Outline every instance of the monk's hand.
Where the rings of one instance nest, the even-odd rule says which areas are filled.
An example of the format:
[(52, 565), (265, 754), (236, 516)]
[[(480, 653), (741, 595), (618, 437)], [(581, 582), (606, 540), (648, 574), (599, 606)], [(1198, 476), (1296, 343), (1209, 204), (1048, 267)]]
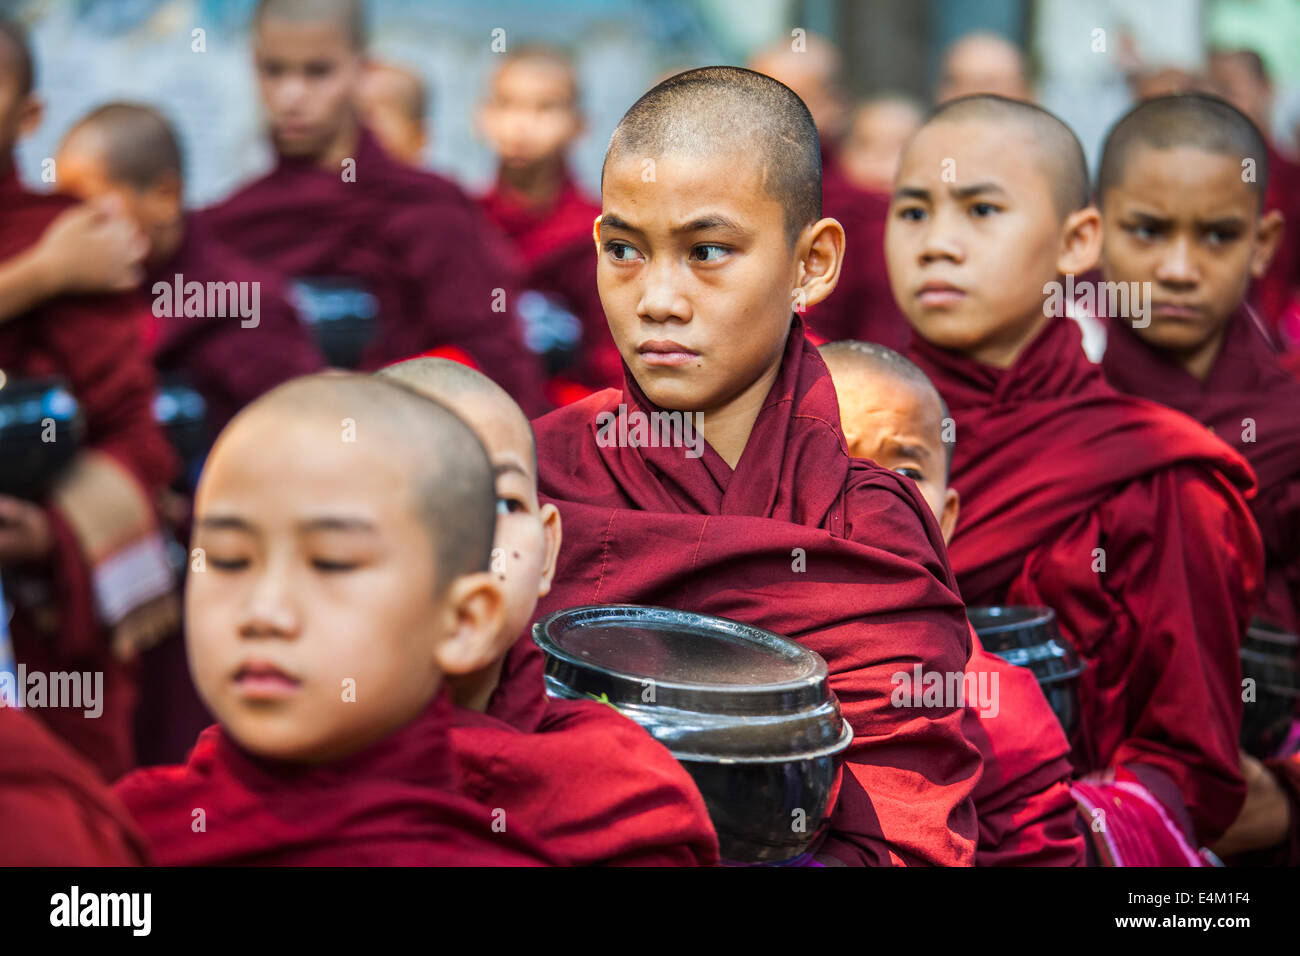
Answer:
[(0, 567), (40, 563), (46, 560), (51, 553), (53, 541), (49, 519), (44, 509), (37, 505), (17, 498), (0, 495)]
[(116, 197), (106, 197), (65, 210), (47, 227), (37, 244), (36, 250), (50, 295), (88, 293), (109, 293), (126, 291), (137, 287), (144, 278), (143, 261), (148, 249), (148, 242), (127, 214)]
[(1228, 856), (1253, 850), (1266, 849), (1276, 846), (1286, 837), (1289, 825), (1289, 806), (1285, 791), (1274, 775), (1263, 763), (1247, 754), (1241, 753), (1241, 767), (1247, 786), (1246, 800), (1237, 818), (1223, 835), (1211, 848), (1218, 856)]

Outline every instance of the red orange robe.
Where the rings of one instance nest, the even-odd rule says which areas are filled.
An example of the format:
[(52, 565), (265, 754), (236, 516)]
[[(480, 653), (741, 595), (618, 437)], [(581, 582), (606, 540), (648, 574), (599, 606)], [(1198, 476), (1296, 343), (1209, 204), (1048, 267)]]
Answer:
[(25, 712), (0, 706), (0, 866), (130, 866), (148, 863), (145, 841), (118, 800), (98, 778), (91, 766)]
[(455, 184), (435, 174), (411, 168), (389, 157), (367, 131), (361, 130), (353, 169), (324, 170), (309, 160), (281, 157), (271, 172), (200, 215), (219, 237), (254, 262), (264, 263), (289, 280), (340, 279), (358, 283), (377, 305), (379, 329), (361, 356), (360, 368), (375, 369), (443, 345), (455, 345), (471, 355), (481, 369), (510, 392), (527, 412), (544, 408), (537, 359), (524, 346), (516, 317), (512, 274), (479, 209)]
[(1254, 485), (1248, 465), (1226, 445), (1182, 414), (1115, 392), (1082, 353), (1079, 328), (1068, 319), (1051, 320), (1008, 370), (987, 366), (916, 337), (911, 353), (944, 395), (956, 424), (956, 447), (951, 482), (963, 495), (963, 512), (948, 552), (969, 604), (1043, 604), (1055, 609), (1063, 634), (1089, 665), (1080, 680), (1081, 726), (1072, 750), (1078, 773), (1126, 764), (1176, 816), (1186, 809), (1198, 841), (1208, 844), (1234, 820), (1245, 796), (1237, 745), (1242, 709), (1238, 647), (1262, 585), (1262, 546), (1244, 498)]
[[(682, 447), (599, 447), (595, 417), (620, 405), (646, 415), (657, 411), (629, 378), (622, 391), (606, 390), (535, 421), (543, 493), (562, 513), (567, 535), (553, 589), (542, 611), (590, 603), (627, 602), (682, 608), (751, 623), (798, 641), (827, 659), (833, 689), (856, 738), (844, 755), (842, 781), (822, 859), (848, 864), (972, 864), (977, 823), (970, 795), (979, 775), (979, 753), (962, 735), (962, 706), (894, 707), (891, 676), (920, 664), (926, 672), (962, 673), (970, 653), (970, 635), (937, 525), (911, 481), (871, 463), (849, 458), (839, 423), (838, 402), (828, 371), (796, 317), (790, 331), (780, 371), (734, 472), (706, 443), (701, 458), (687, 458)], [(512, 674), (528, 674), (529, 664), (508, 660)], [(520, 644), (515, 652), (541, 654)]]
[(519, 823), (457, 793), (457, 781), (449, 737), (452, 704), (442, 693), (418, 718), (361, 752), (321, 767), (288, 766), (258, 759), (239, 748), (217, 724), (203, 732), (185, 765), (137, 770), (114, 787), (143, 832), (159, 865), (422, 866), (543, 866), (554, 860)]
[[(164, 634), (177, 621), (171, 577), (154, 511), (154, 495), (173, 475), (176, 459), (153, 417), (155, 378), (142, 341), (148, 312), (140, 299), (124, 296), (61, 297), (0, 325), (0, 366), (10, 375), (63, 375), (81, 405), (86, 423), (86, 439), (76, 463), (46, 502), (54, 540), (52, 556), (42, 568), (5, 568), (6, 595), (16, 606), (11, 628), (15, 657), (31, 672), (103, 672), (103, 713), (88, 720), (81, 709), (43, 707), (32, 712), (87, 758), (110, 780), (133, 766), (131, 712), (136, 694), (132, 672), (109, 649), (115, 636), (148, 641)], [(66, 199), (26, 192), (11, 166), (0, 174), (0, 259), (11, 257), (34, 244), (51, 221), (73, 203)]]
[(643, 729), (608, 706), (594, 701), (550, 700), (545, 718), (527, 732), (489, 715), (457, 707), (451, 737), (464, 792), (479, 803), (504, 810), (508, 820), (517, 819), (563, 862), (574, 865), (694, 866), (718, 863), (718, 841), (702, 798), (686, 770)]

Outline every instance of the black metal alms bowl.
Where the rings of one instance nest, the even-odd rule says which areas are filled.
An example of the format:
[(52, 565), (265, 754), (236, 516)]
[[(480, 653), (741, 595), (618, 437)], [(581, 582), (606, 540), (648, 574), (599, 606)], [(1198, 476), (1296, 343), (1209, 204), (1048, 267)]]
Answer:
[(80, 406), (64, 379), (57, 376), (20, 378), (0, 371), (0, 494), (32, 500), (40, 500), (57, 477), (75, 457), (84, 439), (85, 426)]
[(1078, 678), (1086, 667), (1076, 652), (1060, 635), (1054, 610), (1039, 606), (990, 606), (967, 608), (968, 618), (986, 650), (1017, 666), (1027, 667), (1035, 676), (1049, 704), (1069, 738), (1073, 735), (1079, 721)]
[(592, 605), (558, 611), (534, 625), (533, 638), (545, 653), (547, 690), (555, 697), (604, 700), (646, 729), (684, 765), (701, 791), (718, 834), (724, 861), (749, 864), (790, 862), (813, 849), (826, 829), (837, 768), (837, 757), (852, 741), (853, 733), (830, 690), (826, 662), (807, 648), (767, 631), (722, 618), (671, 609), (630, 605)]
[(1300, 636), (1288, 633), (1261, 620), (1253, 620), (1243, 640), (1240, 652), (1243, 678), (1254, 680), (1254, 699), (1244, 702), (1241, 743), (1246, 752), (1260, 759), (1284, 756), (1278, 749), (1287, 739), (1300, 704)]

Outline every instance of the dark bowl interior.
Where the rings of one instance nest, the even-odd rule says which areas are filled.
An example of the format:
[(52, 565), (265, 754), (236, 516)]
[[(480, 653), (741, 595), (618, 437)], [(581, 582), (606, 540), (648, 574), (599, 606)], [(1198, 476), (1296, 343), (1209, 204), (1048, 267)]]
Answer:
[(1292, 722), (1300, 709), (1300, 636), (1287, 633), (1261, 621), (1252, 621), (1243, 640), (1240, 653), (1243, 678), (1254, 681), (1254, 699), (1244, 702), (1241, 741), (1243, 749), (1259, 759), (1284, 755), (1277, 750), (1289, 734)]
[(1014, 665), (1028, 668), (1036, 677), (1047, 700), (1068, 736), (1076, 731), (1079, 719), (1078, 678), (1086, 667), (1077, 653), (1060, 635), (1054, 611), (1045, 607), (1014, 606), (968, 607), (968, 618), (986, 649)]
[(296, 280), (293, 285), (295, 303), (307, 324), (311, 327), (318, 345), (330, 366), (351, 369), (359, 367), (365, 349), (377, 334), (379, 321), (377, 301), (369, 291), (347, 278), (309, 277)]
[(76, 455), (84, 439), (84, 421), (79, 404), (63, 378), (56, 376), (22, 378), (5, 376), (0, 373), (3, 383), (0, 387), (0, 494), (34, 500), (41, 498), (53, 482)]

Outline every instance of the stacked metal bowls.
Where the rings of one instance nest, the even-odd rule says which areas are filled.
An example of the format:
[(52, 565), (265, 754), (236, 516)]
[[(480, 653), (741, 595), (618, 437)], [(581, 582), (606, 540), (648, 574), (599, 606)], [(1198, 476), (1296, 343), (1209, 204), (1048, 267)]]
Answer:
[(1254, 700), (1247, 701), (1244, 705), (1241, 744), (1247, 752), (1259, 758), (1288, 756), (1279, 749), (1286, 745), (1300, 702), (1300, 637), (1256, 619), (1251, 624), (1243, 641), (1240, 653), (1243, 677), (1254, 681)]
[(83, 441), (85, 428), (80, 406), (63, 378), (55, 376), (23, 378), (11, 377), (0, 371), (0, 494), (35, 500), (43, 496), (58, 475), (74, 458)]
[(836, 775), (836, 756), (852, 742), (853, 733), (830, 690), (826, 663), (818, 654), (771, 632), (722, 618), (664, 608), (629, 605), (595, 605), (567, 609), (547, 616), (534, 625), (534, 640), (546, 652), (546, 688), (554, 697), (604, 700), (646, 729), (684, 765), (701, 791), (718, 834), (724, 861), (745, 864), (780, 864), (797, 860), (815, 848), (827, 825)]
[(1069, 737), (1077, 727), (1079, 718), (1078, 679), (1086, 667), (1077, 653), (1060, 635), (1055, 613), (1051, 608), (1039, 606), (990, 606), (968, 608), (968, 618), (986, 650), (1014, 665), (1028, 668), (1035, 675), (1048, 702)]

